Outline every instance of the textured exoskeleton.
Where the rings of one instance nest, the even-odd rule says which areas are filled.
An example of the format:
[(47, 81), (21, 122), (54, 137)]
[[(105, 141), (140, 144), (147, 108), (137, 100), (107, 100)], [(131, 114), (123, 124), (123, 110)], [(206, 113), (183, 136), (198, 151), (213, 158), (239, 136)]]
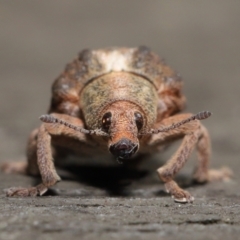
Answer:
[(182, 143), (177, 151), (166, 164), (157, 170), (159, 177), (165, 184), (165, 188), (174, 198), (178, 202), (193, 202), (193, 197), (187, 192), (180, 188), (174, 180), (174, 177), (184, 165), (193, 149), (197, 147), (198, 157), (198, 165), (194, 174), (194, 180), (201, 183), (216, 179), (224, 179), (229, 177), (230, 173), (227, 169), (215, 170), (209, 170), (210, 142), (208, 132), (199, 120), (209, 117), (210, 112), (203, 112), (196, 115), (188, 114), (176, 114), (184, 108), (185, 98), (182, 92), (182, 79), (154, 53), (146, 47), (137, 48), (111, 48), (96, 50), (85, 50), (80, 53), (77, 59), (67, 65), (64, 72), (57, 78), (52, 87), (52, 98), (48, 115), (41, 116), (42, 125), (31, 133), (28, 144), (27, 157), (27, 163), (6, 163), (1, 168), (6, 172), (23, 172), (34, 175), (40, 174), (42, 178), (42, 183), (35, 187), (27, 188), (12, 188), (7, 191), (7, 196), (34, 196), (43, 194), (60, 179), (55, 169), (53, 158), (58, 158), (61, 148), (73, 150), (79, 158), (88, 158), (97, 159), (101, 157), (110, 158), (115, 157), (118, 162), (125, 163), (137, 156), (147, 153), (154, 153), (167, 143), (182, 137)]

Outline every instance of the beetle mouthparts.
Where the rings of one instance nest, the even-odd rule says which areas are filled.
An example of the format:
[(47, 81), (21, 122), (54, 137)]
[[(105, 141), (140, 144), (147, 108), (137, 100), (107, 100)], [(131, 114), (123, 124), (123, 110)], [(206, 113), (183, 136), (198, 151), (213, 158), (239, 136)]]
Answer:
[(116, 157), (118, 162), (122, 162), (127, 159), (128, 159), (135, 154), (135, 153), (138, 149), (138, 144), (136, 144), (127, 139), (123, 138), (116, 143), (110, 146), (109, 151)]

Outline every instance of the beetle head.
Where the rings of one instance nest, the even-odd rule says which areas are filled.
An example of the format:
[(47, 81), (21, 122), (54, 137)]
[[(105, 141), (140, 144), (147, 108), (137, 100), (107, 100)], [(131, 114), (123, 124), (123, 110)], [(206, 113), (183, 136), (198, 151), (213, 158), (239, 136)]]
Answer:
[(138, 151), (139, 147), (139, 142), (138, 135), (139, 131), (143, 128), (144, 123), (144, 119), (143, 114), (139, 108), (135, 104), (124, 101), (116, 102), (107, 107), (104, 112), (102, 118), (102, 130), (109, 134), (108, 147), (110, 152), (116, 157), (119, 162), (122, 162), (130, 158)]

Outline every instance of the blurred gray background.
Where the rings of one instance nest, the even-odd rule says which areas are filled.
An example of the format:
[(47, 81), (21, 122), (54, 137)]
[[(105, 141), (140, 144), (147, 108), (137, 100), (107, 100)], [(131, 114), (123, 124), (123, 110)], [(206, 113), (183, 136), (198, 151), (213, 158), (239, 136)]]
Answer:
[(214, 164), (222, 159), (232, 165), (238, 166), (238, 148), (240, 140), (239, 112), (240, 86), (240, 2), (236, 1), (152, 1), (131, 0), (113, 1), (104, 0), (100, 1), (87, 0), (83, 1), (27, 1), (1, 1), (0, 6), (0, 126), (0, 158), (14, 158), (24, 155), (25, 139), (32, 128), (39, 125), (38, 117), (47, 111), (50, 97), (50, 88), (53, 81), (62, 71), (67, 63), (73, 59), (82, 48), (99, 48), (109, 46), (132, 46), (147, 45), (158, 53), (175, 69), (181, 74), (184, 80), (184, 91), (188, 100), (188, 111), (196, 113), (201, 110), (211, 110), (214, 115), (203, 123), (208, 127), (212, 137), (213, 143)]
[(66, 63), (72, 60), (82, 48), (99, 48), (109, 46), (132, 46), (147, 45), (165, 59), (167, 63), (179, 72), (184, 80), (184, 92), (188, 99), (186, 111), (195, 113), (202, 110), (209, 110), (213, 112), (213, 116), (204, 122), (211, 134), (213, 150), (212, 165), (216, 166), (227, 165), (234, 169), (236, 182), (240, 180), (238, 173), (240, 169), (239, 156), (240, 130), (239, 123), (240, 113), (239, 109), (240, 94), (240, 1), (227, 0), (196, 1), (186, 0), (180, 1), (142, 0), (100, 1), (88, 0), (29, 1), (25, 0), (19, 1), (6, 0), (0, 2), (0, 160), (24, 158), (26, 139), (30, 131), (40, 123), (38, 117), (47, 111), (50, 97), (50, 88), (53, 81), (62, 71)]

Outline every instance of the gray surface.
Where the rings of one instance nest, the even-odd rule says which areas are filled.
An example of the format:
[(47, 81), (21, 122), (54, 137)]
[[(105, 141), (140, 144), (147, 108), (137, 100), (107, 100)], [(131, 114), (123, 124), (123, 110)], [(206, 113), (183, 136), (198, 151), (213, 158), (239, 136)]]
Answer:
[[(24, 159), (25, 140), (30, 130), (39, 125), (38, 117), (47, 111), (50, 95), (50, 86), (53, 80), (62, 70), (65, 64), (71, 60), (83, 48), (98, 48), (106, 46), (129, 46), (148, 45), (166, 59), (169, 64), (179, 71), (185, 80), (185, 92), (188, 99), (188, 111), (195, 112), (202, 110), (210, 110), (215, 114), (204, 122), (211, 134), (213, 149), (212, 166), (228, 165), (235, 171), (235, 179), (228, 183), (215, 183), (204, 186), (190, 186), (189, 190), (196, 198), (195, 203), (188, 205), (174, 204), (171, 198), (163, 193), (163, 185), (157, 181), (155, 174), (146, 178), (136, 180), (119, 196), (112, 196), (102, 188), (89, 186), (78, 181), (68, 180), (62, 182), (55, 188), (57, 195), (31, 199), (7, 199), (2, 193), (0, 199), (0, 239), (55, 239), (59, 238), (80, 239), (131, 239), (135, 237), (141, 239), (240, 239), (240, 208), (239, 187), (240, 179), (238, 173), (240, 169), (239, 154), (240, 130), (239, 126), (240, 56), (240, 2), (236, 1), (149, 1), (140, 0), (102, 1), (59, 1), (34, 2), (30, 1), (1, 1), (0, 6), (0, 149), (0, 160)], [(33, 184), (33, 179), (25, 176), (0, 174), (0, 190), (12, 186), (27, 186)], [(190, 181), (191, 167), (190, 163), (182, 172), (182, 177)], [(160, 159), (167, 159), (169, 153), (161, 155)], [(196, 160), (194, 154), (191, 160)]]

